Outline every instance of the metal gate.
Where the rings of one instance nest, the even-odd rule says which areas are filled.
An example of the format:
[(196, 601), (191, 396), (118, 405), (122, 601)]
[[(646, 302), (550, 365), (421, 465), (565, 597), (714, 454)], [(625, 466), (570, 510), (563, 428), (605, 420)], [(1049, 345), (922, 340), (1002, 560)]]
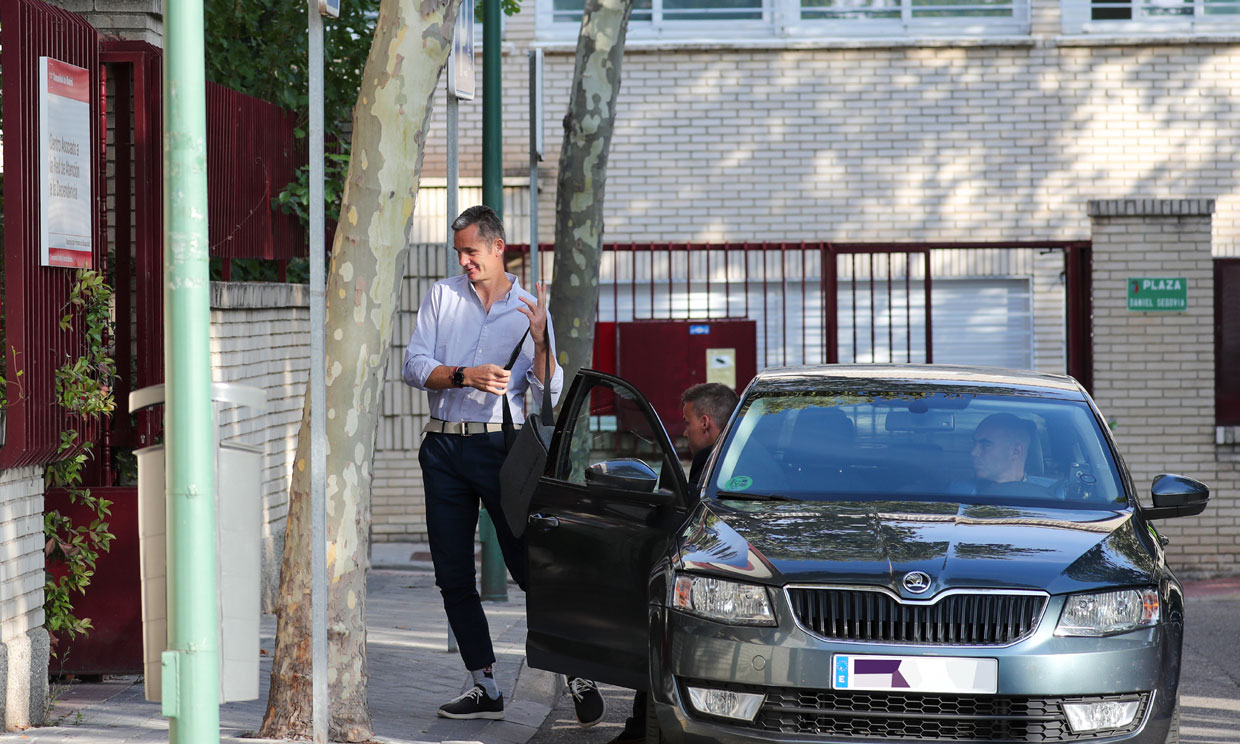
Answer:
[[(77, 428), (81, 441), (101, 442), (84, 474), (85, 485), (111, 486), (116, 474), (110, 458), (114, 449), (140, 447), (155, 441), (160, 425), (159, 413), (144, 412), (132, 417), (124, 412), (129, 391), (163, 381), (163, 291), (161, 50), (145, 42), (104, 40), (83, 18), (37, 0), (6, 0), (0, 4), (0, 65), (3, 71), (5, 262), (4, 292), (5, 378), (11, 381), (6, 409), (7, 436), (0, 450), (0, 468), (50, 462), (66, 453), (59, 453), (61, 432)], [(103, 432), (95, 425), (85, 426), (55, 402), (55, 370), (68, 359), (79, 356), (86, 343), (76, 325), (62, 332), (59, 321), (67, 311), (74, 272), (39, 265), (39, 151), (37, 71), (43, 55), (87, 69), (91, 80), (91, 165), (93, 197), (94, 264), (115, 288), (116, 412)], [(284, 263), (306, 253), (305, 234), (295, 217), (271, 209), (272, 197), (291, 179), (306, 155), (294, 142), (295, 115), (209, 82), (206, 99), (210, 245), (211, 257), (223, 259), (226, 279), (229, 258), (259, 258)], [(110, 161), (115, 168), (108, 178), (105, 168)]]
[[(86, 341), (74, 325), (62, 332), (59, 320), (67, 313), (69, 295), (76, 273), (68, 269), (40, 266), (39, 207), (40, 203), (39, 96), (39, 57), (47, 56), (87, 70), (98, 85), (91, 85), (89, 100), (91, 140), (101, 145), (93, 148), (89, 162), (93, 195), (104, 194), (102, 78), (98, 32), (78, 16), (34, 0), (6, 0), (0, 4), (0, 67), (3, 71), (4, 177), (4, 367), (6, 386), (7, 437), (0, 451), (0, 469), (48, 462), (56, 458), (61, 443), (60, 432), (76, 428), (86, 441), (97, 434), (56, 403), (55, 372), (67, 358), (81, 356)], [(106, 257), (103, 200), (98, 198), (91, 217), (94, 267), (101, 267)]]
[[(964, 276), (994, 280), (1013, 274), (1033, 274), (1033, 264), (1050, 262), (1062, 289), (1061, 326), (1063, 370), (1090, 386), (1088, 265), (1090, 243), (1079, 241), (1030, 241), (1005, 243), (948, 243), (880, 244), (853, 243), (613, 244), (605, 246), (601, 266), (597, 322), (602, 325), (633, 320), (751, 318), (758, 322), (758, 368), (796, 364), (891, 362), (896, 363), (932, 363), (945, 361), (935, 350), (936, 317), (946, 318), (942, 299), (953, 280)], [(528, 280), (528, 245), (510, 245), (510, 269)], [(552, 245), (543, 245), (540, 252), (541, 276), (550, 277), (553, 270)], [(595, 354), (598, 359), (614, 358), (614, 354)]]

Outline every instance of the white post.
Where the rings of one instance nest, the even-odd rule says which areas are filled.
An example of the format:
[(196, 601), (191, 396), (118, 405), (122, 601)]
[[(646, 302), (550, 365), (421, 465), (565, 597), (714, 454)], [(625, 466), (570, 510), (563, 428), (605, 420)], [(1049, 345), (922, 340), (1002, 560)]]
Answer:
[(309, 234), (311, 355), (309, 380), (311, 445), (310, 451), (312, 574), (312, 731), (314, 744), (326, 744), (328, 733), (328, 685), (325, 483), (326, 458), (325, 323), (325, 257), (324, 190), (323, 27), (321, 0), (308, 0), (309, 52)]

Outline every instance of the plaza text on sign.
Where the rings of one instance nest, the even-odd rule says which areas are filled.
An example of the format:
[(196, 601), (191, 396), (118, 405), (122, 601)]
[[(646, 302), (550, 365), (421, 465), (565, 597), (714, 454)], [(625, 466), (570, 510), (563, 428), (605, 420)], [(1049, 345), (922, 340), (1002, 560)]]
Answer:
[(1128, 279), (1127, 299), (1129, 312), (1182, 312), (1187, 310), (1187, 280), (1183, 277), (1137, 277)]

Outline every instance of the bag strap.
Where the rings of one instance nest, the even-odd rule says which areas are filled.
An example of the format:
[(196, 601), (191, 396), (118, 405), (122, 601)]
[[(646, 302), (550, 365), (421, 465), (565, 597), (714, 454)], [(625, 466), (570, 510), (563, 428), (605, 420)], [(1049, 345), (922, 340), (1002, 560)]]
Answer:
[[(544, 371), (542, 405), (539, 415), (541, 419), (540, 424), (545, 427), (555, 426), (550, 388), (551, 384), (551, 375), (550, 356), (553, 352), (549, 344), (545, 357), (545, 367)], [(515, 427), (512, 417), (508, 396), (505, 391), (503, 395), (502, 410), (503, 417), (502, 428), (507, 446), (510, 448), (516, 437)], [(510, 371), (519, 357), (525, 340), (529, 333), (528, 327), (513, 350), (505, 369)]]
[(552, 410), (552, 404), (550, 388), (552, 383), (551, 374), (550, 358), (553, 352), (550, 342), (545, 354), (545, 372), (543, 380), (543, 399), (540, 414), (543, 426), (548, 427), (554, 426), (554, 418)]
[[(510, 449), (515, 437), (515, 427), (506, 390), (502, 395), (502, 429), (505, 439), (506, 447)], [(519, 357), (525, 340), (529, 333), (528, 327), (513, 349), (509, 359), (504, 369), (510, 371)]]

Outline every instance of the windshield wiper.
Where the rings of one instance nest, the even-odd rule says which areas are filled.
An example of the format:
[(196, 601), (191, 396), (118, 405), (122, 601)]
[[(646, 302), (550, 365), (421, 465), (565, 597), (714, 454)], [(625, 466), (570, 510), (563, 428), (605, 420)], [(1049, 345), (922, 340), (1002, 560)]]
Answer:
[(798, 499), (778, 494), (765, 494), (719, 490), (716, 493), (716, 498), (721, 499), (743, 500), (766, 501), (798, 501)]

